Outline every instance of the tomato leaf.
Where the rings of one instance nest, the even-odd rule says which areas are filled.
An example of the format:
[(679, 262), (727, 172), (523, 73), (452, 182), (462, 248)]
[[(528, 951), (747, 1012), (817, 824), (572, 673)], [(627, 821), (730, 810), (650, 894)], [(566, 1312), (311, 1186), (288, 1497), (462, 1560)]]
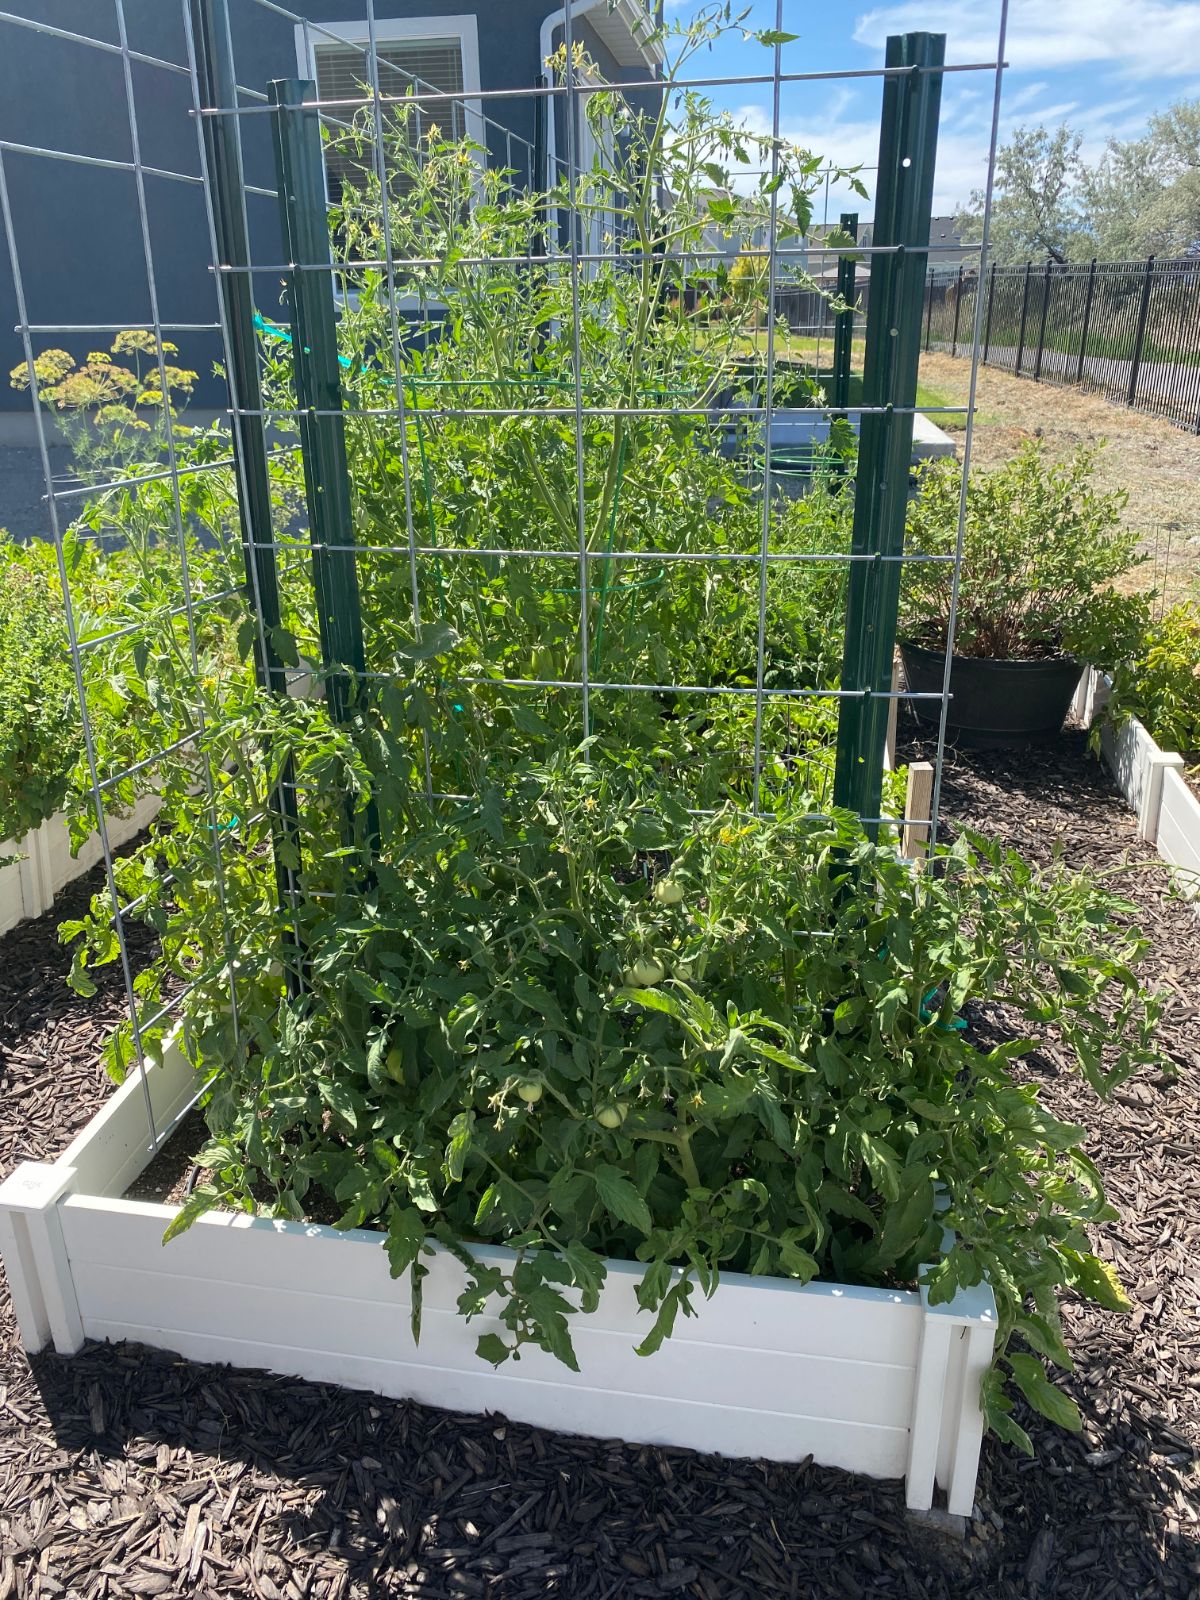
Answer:
[(592, 1170), (591, 1176), (601, 1203), (618, 1220), (648, 1235), (652, 1230), (653, 1224), (648, 1206), (631, 1181), (617, 1169), (609, 1165), (600, 1165)]

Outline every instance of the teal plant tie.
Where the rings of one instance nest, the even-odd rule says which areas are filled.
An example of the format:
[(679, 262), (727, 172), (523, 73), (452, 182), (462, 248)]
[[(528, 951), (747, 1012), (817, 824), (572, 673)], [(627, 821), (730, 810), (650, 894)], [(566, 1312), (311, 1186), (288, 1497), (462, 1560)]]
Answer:
[[(933, 1003), (938, 995), (941, 985), (934, 985), (923, 995), (919, 1009), (919, 1018), (924, 1023), (935, 1022), (938, 1029), (945, 1032), (957, 1032), (966, 1030), (969, 1024), (966, 1019), (959, 1017), (946, 1021), (941, 1021), (937, 1014), (941, 1007), (934, 1008)], [(877, 959), (884, 960), (888, 957), (889, 948), (886, 939), (881, 945), (877, 953)]]
[(948, 1021), (942, 1021), (935, 1010), (931, 1009), (931, 1005), (939, 991), (939, 986), (935, 985), (923, 996), (919, 1014), (922, 1022), (934, 1022), (939, 1031), (950, 1032), (964, 1031), (968, 1026), (967, 1020), (959, 1016)]

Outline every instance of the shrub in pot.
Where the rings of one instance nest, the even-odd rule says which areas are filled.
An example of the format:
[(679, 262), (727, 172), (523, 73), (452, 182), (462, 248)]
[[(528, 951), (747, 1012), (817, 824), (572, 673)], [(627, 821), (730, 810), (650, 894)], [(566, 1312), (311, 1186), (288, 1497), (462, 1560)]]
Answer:
[[(1118, 592), (1112, 585), (1145, 559), (1137, 552), (1137, 535), (1121, 525), (1125, 493), (1095, 491), (1091, 479), (1094, 453), (1082, 450), (1068, 463), (1047, 462), (1041, 443), (1030, 441), (1003, 467), (975, 475), (969, 484), (947, 726), (957, 736), (995, 743), (1054, 733), (1061, 727), (1084, 662), (1108, 666), (1126, 655), (1146, 622), (1145, 598)], [(921, 471), (919, 493), (910, 506), (906, 543), (908, 555), (939, 558), (906, 563), (902, 595), (901, 650), (908, 689), (914, 693), (941, 693), (953, 594), (954, 564), (963, 470), (957, 462), (937, 462)], [(918, 718), (937, 723), (938, 701), (913, 700)]]

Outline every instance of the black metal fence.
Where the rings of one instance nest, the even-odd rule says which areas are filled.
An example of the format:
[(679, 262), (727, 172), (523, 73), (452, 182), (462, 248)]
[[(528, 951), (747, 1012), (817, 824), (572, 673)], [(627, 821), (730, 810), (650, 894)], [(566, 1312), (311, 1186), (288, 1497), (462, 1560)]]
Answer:
[[(1200, 432), (1200, 258), (1161, 260), (1151, 257), (1142, 261), (992, 265), (983, 274), (982, 360), (1038, 381), (1080, 386), (1103, 393), (1110, 400), (1153, 413)], [(924, 349), (969, 355), (981, 282), (977, 268), (966, 264), (953, 271), (933, 268), (926, 279)]]
[[(837, 314), (830, 296), (832, 288), (816, 289), (798, 285), (784, 285), (777, 288), (775, 298), (775, 315), (786, 322), (790, 332), (797, 335), (816, 337), (832, 336), (837, 320)], [(864, 329), (869, 283), (864, 273), (857, 279), (855, 289), (855, 322), (856, 338)]]

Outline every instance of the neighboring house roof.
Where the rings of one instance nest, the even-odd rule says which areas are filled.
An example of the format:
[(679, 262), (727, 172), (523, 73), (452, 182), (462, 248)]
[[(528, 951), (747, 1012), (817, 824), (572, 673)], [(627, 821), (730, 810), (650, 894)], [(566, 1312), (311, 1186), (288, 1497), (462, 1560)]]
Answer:
[[(961, 245), (962, 241), (955, 215), (931, 217), (928, 243), (933, 247), (950, 251)], [(810, 230), (806, 240), (816, 253), (815, 265), (819, 269), (812, 274), (819, 282), (828, 277), (832, 281), (836, 276), (836, 261), (831, 257), (822, 260), (819, 254), (819, 247), (831, 233), (837, 229), (838, 223), (830, 222), (814, 225)], [(869, 222), (859, 225), (856, 243), (868, 248), (873, 242), (873, 222)], [(947, 256), (935, 256), (931, 258), (935, 264), (946, 265)]]
[[(929, 240), (930, 245), (956, 246), (962, 243), (955, 215), (933, 216), (930, 223)], [(819, 244), (840, 225), (836, 221), (812, 225), (808, 235), (809, 242), (815, 245)], [(859, 244), (868, 245), (872, 242), (873, 222), (867, 222), (859, 226), (857, 237)]]
[(940, 246), (952, 249), (961, 245), (962, 240), (955, 215), (939, 216), (931, 218), (929, 242), (931, 246)]

